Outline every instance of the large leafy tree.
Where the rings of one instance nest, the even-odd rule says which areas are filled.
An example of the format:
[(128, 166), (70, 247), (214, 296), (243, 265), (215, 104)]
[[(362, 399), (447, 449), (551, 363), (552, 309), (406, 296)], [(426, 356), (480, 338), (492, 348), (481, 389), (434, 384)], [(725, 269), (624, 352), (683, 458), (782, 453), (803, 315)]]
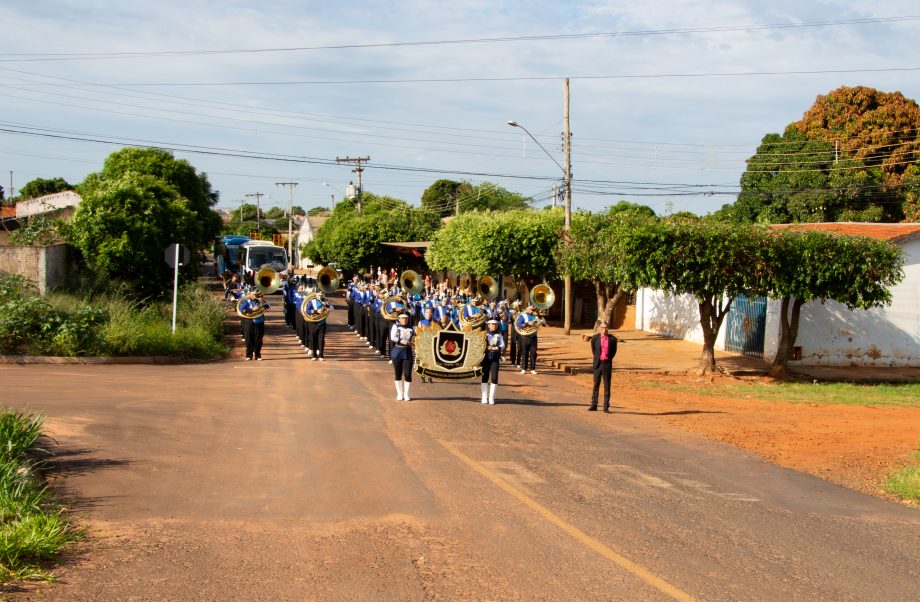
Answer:
[(103, 177), (99, 174), (92, 174), (79, 186), (82, 200), (66, 230), (70, 242), (81, 251), (88, 264), (100, 275), (131, 282), (140, 297), (160, 297), (168, 291), (171, 272), (164, 261), (164, 251), (171, 242), (181, 242), (187, 245), (197, 229), (194, 224), (196, 214), (175, 187), (152, 175), (130, 172), (114, 177)]
[(903, 259), (899, 248), (887, 242), (859, 236), (845, 236), (823, 231), (793, 231), (784, 229), (772, 232), (769, 238), (769, 293), (771, 297), (781, 299), (780, 325), (781, 333), (778, 350), (771, 371), (776, 376), (784, 376), (797, 337), (802, 306), (809, 301), (830, 299), (844, 304), (848, 307), (866, 309), (891, 303), (890, 287), (903, 279)]
[(192, 249), (204, 248), (208, 242), (214, 239), (221, 230), (222, 222), (220, 216), (213, 208), (219, 200), (219, 194), (213, 190), (205, 173), (199, 172), (185, 159), (176, 159), (169, 151), (152, 148), (124, 148), (109, 155), (105, 161), (100, 175), (103, 179), (119, 177), (130, 172), (154, 176), (176, 189), (181, 197), (186, 199), (188, 207), (196, 215), (189, 227), (189, 244)]
[(421, 200), (422, 208), (437, 212), (442, 217), (456, 215), (458, 207), (460, 214), (475, 211), (503, 211), (517, 209), (524, 209), (528, 207), (527, 198), (517, 193), (508, 190), (489, 182), (484, 182), (480, 184), (473, 184), (467, 181), (457, 181), (445, 179), (440, 179), (435, 182), (424, 191)]
[(18, 198), (23, 199), (35, 198), (46, 195), (73, 189), (74, 187), (60, 177), (50, 179), (37, 178), (28, 182), (20, 188)]
[(571, 274), (575, 280), (588, 280), (593, 283), (597, 300), (599, 319), (610, 323), (614, 309), (623, 295), (634, 287), (625, 268), (625, 262), (622, 233), (624, 229), (640, 228), (655, 217), (654, 211), (647, 207), (623, 201), (601, 213), (580, 212), (574, 213), (568, 238), (561, 241), (556, 250), (556, 259), (560, 270)]
[(106, 160), (101, 171), (89, 175), (78, 187), (82, 200), (63, 233), (82, 253), (88, 264), (103, 276), (131, 281), (140, 296), (151, 297), (162, 295), (169, 287), (170, 271), (163, 258), (164, 249), (173, 242), (182, 243), (192, 251), (192, 262), (183, 272), (187, 279), (195, 276), (198, 253), (221, 229), (220, 215), (210, 208), (218, 200), (204, 174), (199, 174), (186, 160), (178, 160), (164, 150), (127, 148), (111, 154)]
[(764, 137), (741, 179), (741, 192), (735, 205), (722, 213), (733, 220), (773, 223), (832, 221), (898, 221), (903, 219), (912, 201), (910, 183), (920, 166), (920, 105), (897, 92), (887, 93), (864, 87), (842, 87), (818, 99), (799, 121), (789, 124), (782, 135), (770, 134)]
[(314, 239), (307, 243), (301, 251), (303, 255), (321, 263), (335, 263), (345, 271), (353, 271), (374, 266), (417, 267), (420, 260), (401, 254), (380, 243), (387, 242), (416, 241), (429, 240), (440, 223), (437, 214), (423, 209), (412, 208), (403, 201), (390, 197), (364, 192), (362, 196), (362, 212), (358, 212), (354, 203), (342, 202), (337, 204), (331, 217), (319, 228)]
[(562, 210), (549, 211), (517, 210), (513, 211), (462, 214), (449, 222), (437, 232), (426, 254), (426, 262), (434, 270), (449, 270), (461, 274), (497, 276), (503, 274), (509, 274), (517, 277), (537, 279), (556, 276), (558, 272), (554, 256), (563, 223)]
[(716, 369), (714, 346), (723, 322), (735, 297), (741, 293), (759, 293), (765, 291), (768, 265), (766, 258), (765, 229), (758, 227), (706, 221), (647, 221), (642, 227), (621, 230), (624, 271), (629, 280), (637, 285), (660, 289), (675, 294), (691, 294), (697, 299), (703, 341), (699, 370), (702, 375)]

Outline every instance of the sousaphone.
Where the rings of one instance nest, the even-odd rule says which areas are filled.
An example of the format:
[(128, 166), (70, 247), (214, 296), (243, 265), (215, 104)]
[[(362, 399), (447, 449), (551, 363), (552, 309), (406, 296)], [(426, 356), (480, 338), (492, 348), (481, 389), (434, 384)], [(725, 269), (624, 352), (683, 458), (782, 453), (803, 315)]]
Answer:
[(486, 275), (479, 278), (477, 284), (477, 294), (481, 297), (489, 301), (493, 301), (498, 297), (499, 291), (498, 282), (493, 278), (487, 275)]

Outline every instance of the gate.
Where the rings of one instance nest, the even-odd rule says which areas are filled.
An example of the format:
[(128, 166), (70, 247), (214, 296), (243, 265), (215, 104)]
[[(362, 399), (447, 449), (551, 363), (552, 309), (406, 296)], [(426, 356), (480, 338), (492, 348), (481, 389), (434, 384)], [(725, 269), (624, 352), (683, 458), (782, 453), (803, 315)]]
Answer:
[(763, 296), (751, 298), (740, 293), (734, 300), (727, 316), (727, 330), (725, 347), (727, 351), (739, 352), (745, 355), (763, 358), (764, 349), (767, 300)]

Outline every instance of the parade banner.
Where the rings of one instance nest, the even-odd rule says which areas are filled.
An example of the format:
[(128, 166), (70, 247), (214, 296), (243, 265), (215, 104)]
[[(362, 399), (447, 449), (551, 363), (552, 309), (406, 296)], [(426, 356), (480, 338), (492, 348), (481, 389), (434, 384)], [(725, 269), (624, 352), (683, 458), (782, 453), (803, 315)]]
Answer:
[(452, 323), (443, 329), (420, 329), (416, 338), (416, 360), (415, 371), (422, 376), (440, 380), (462, 380), (481, 377), (482, 373), (481, 365), (485, 352), (485, 337), (481, 330), (464, 329), (458, 330)]

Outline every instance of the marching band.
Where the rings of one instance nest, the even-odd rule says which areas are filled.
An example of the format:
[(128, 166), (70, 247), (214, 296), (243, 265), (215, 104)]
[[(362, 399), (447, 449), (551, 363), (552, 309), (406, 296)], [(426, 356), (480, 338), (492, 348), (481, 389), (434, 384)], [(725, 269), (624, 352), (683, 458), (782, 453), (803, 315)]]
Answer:
[[(530, 293), (529, 303), (521, 311), (522, 301), (498, 300), (498, 286), (490, 277), (481, 277), (476, 292), (462, 286), (454, 288), (433, 282), (429, 275), (423, 278), (410, 270), (396, 278), (394, 273), (378, 282), (371, 282), (355, 277), (346, 285), (347, 327), (366, 346), (393, 365), (397, 400), (409, 401), (412, 374), (418, 366), (418, 358), (414, 348), (422, 331), (452, 329), (459, 331), (481, 333), (485, 345), (481, 368), (481, 404), (494, 404), (500, 363), (507, 361), (521, 372), (535, 374), (539, 329), (547, 323), (542, 314), (553, 304), (554, 295), (546, 284), (537, 285)], [(326, 297), (339, 288), (338, 271), (326, 266), (314, 277), (293, 276), (285, 280), (268, 268), (258, 271), (254, 285), (242, 284), (237, 276), (225, 278), (225, 298), (236, 304), (246, 348), (246, 360), (261, 360), (265, 326), (266, 295), (281, 290), (284, 320), (312, 361), (325, 361), (325, 344), (328, 314), (334, 309)], [(421, 371), (423, 381), (432, 382), (432, 374)]]

